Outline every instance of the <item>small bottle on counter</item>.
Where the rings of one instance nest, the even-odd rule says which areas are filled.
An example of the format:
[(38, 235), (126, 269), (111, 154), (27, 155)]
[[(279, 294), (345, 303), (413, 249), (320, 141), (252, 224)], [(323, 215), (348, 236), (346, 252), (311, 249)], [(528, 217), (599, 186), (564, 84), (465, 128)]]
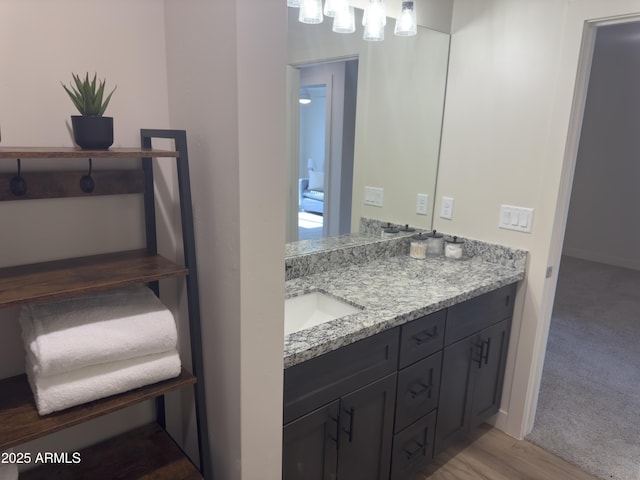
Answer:
[(444, 255), (444, 238), (442, 234), (437, 233), (435, 229), (431, 233), (427, 234), (427, 255)]
[(445, 244), (445, 255), (447, 258), (460, 259), (463, 257), (463, 250), (464, 240), (460, 240), (456, 235), (451, 238), (446, 239)]
[(382, 234), (382, 238), (387, 238), (396, 237), (399, 232), (398, 228), (389, 223), (387, 223), (387, 224), (383, 229)]
[(410, 257), (417, 259), (425, 259), (427, 254), (427, 235), (423, 233), (419, 233), (412, 236), (410, 244)]

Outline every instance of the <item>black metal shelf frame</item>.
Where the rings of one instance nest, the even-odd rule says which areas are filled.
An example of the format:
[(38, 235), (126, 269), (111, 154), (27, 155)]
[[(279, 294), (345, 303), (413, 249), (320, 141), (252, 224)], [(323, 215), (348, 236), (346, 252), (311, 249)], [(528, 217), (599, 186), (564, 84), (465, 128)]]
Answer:
[[(195, 243), (195, 237), (192, 207), (186, 131), (182, 130), (141, 129), (141, 148), (152, 149), (152, 139), (173, 139), (178, 156), (173, 159), (176, 163), (181, 219), (184, 264), (189, 273), (186, 278), (186, 287), (188, 302), (189, 326), (193, 374), (197, 379), (194, 389), (198, 442), (199, 448), (200, 470), (205, 480), (213, 480), (212, 465), (210, 455), (207, 422), (201, 323)], [(145, 176), (145, 190), (144, 197), (146, 240), (148, 250), (157, 254), (157, 245), (153, 164), (153, 157), (142, 157), (142, 166)], [(165, 429), (165, 418), (164, 397), (159, 397), (156, 402), (158, 423)], [(154, 282), (150, 287), (158, 294), (158, 283)]]

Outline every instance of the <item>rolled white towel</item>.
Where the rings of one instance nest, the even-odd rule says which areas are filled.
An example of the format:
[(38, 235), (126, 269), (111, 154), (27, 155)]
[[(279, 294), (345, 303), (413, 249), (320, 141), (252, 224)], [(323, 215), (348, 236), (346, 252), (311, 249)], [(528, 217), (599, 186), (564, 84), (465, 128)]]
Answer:
[(176, 349), (172, 351), (103, 364), (89, 366), (66, 373), (50, 376), (37, 375), (28, 361), (26, 367), (28, 377), (39, 414), (44, 415), (88, 402), (124, 392), (147, 385), (178, 376), (181, 369), (181, 362)]
[(10, 460), (9, 455), (13, 454), (11, 449), (4, 452), (0, 452), (0, 457), (1, 455), (0, 462), (0, 480), (18, 480), (18, 469), (17, 464), (13, 463), (5, 463), (4, 460)]
[(154, 294), (151, 290), (144, 286), (132, 286), (125, 288), (54, 301), (23, 305), (20, 315), (22, 334), (28, 359), (36, 373), (43, 375), (56, 375), (88, 366), (169, 351), (177, 347), (177, 331), (173, 315)]

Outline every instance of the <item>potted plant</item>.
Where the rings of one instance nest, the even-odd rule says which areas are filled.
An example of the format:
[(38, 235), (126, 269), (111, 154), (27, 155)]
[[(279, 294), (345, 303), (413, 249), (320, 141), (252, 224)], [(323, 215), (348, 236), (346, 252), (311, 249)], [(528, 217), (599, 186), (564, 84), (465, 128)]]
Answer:
[(113, 143), (113, 117), (103, 117), (103, 115), (117, 86), (104, 99), (105, 80), (98, 81), (96, 73), (91, 81), (87, 72), (83, 81), (77, 74), (72, 73), (73, 81), (69, 87), (62, 85), (81, 115), (71, 115), (75, 143), (83, 149), (108, 149)]

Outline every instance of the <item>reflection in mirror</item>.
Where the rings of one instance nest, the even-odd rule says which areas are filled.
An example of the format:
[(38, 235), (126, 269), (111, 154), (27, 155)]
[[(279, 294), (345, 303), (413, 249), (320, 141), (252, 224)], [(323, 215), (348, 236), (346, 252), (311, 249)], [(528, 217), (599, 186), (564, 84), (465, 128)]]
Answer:
[[(396, 37), (389, 31), (382, 42), (363, 41), (361, 29), (352, 34), (338, 34), (331, 31), (331, 21), (325, 21), (318, 25), (306, 25), (297, 21), (297, 9), (289, 8), (288, 41), (289, 135), (289, 192), (287, 196), (287, 242), (298, 240), (298, 225), (315, 220), (325, 237), (358, 231), (361, 217), (431, 229), (445, 90), (449, 43), (449, 35), (419, 26), (416, 37)], [(324, 116), (312, 117), (313, 94), (323, 89), (325, 97), (318, 97), (316, 107), (324, 102)], [(417, 214), (417, 194), (425, 194), (429, 197), (426, 213)], [(302, 184), (317, 195), (315, 205), (304, 201)], [(298, 104), (301, 91), (312, 95), (312, 104)], [(361, 25), (362, 11), (356, 8), (356, 24)], [(366, 187), (373, 187), (373, 196), (368, 195), (365, 203)], [(313, 190), (305, 182), (313, 183)]]

